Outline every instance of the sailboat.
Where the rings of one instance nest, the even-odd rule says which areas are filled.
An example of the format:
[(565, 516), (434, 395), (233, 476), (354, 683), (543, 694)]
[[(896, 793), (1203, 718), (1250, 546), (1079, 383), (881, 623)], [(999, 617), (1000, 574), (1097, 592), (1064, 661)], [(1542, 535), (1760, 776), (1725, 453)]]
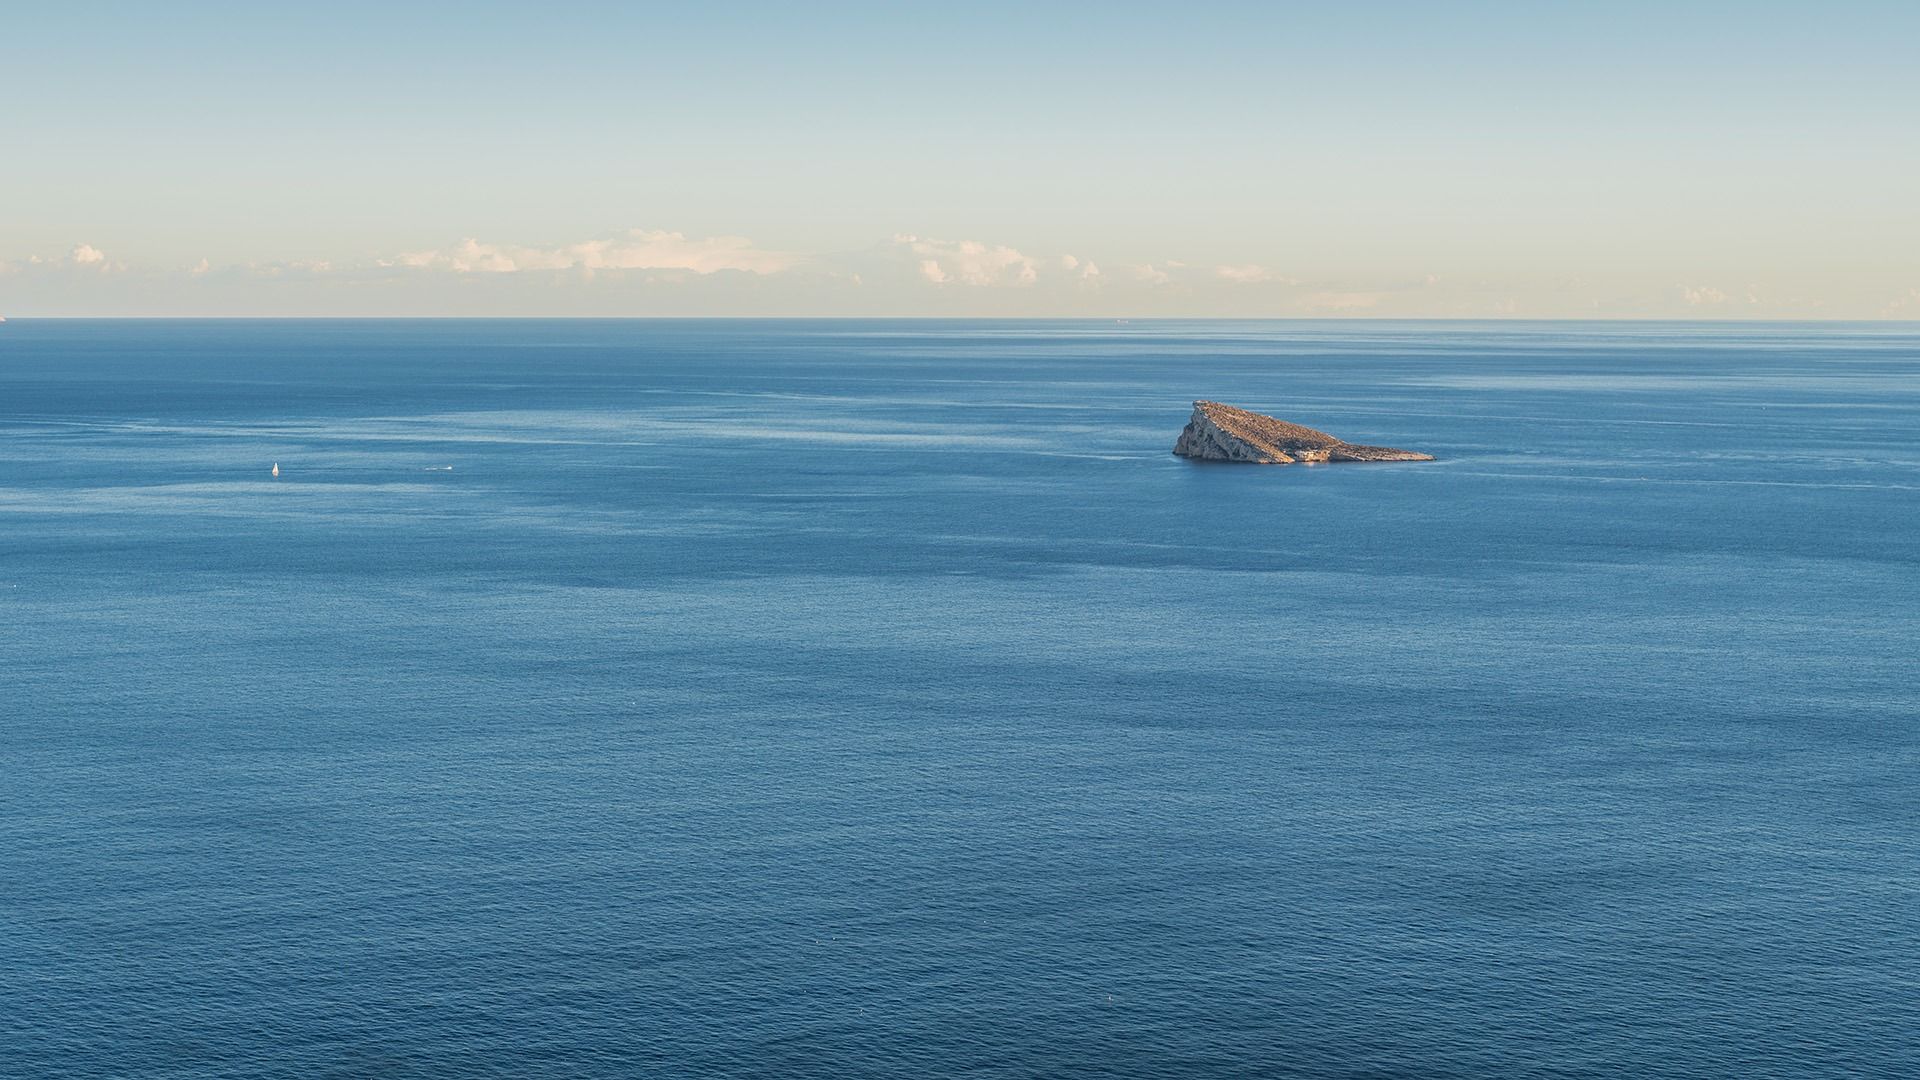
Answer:
[(275, 462), (272, 467), (271, 474), (273, 477), (278, 478), (280, 474), (280, 469), (277, 462)]

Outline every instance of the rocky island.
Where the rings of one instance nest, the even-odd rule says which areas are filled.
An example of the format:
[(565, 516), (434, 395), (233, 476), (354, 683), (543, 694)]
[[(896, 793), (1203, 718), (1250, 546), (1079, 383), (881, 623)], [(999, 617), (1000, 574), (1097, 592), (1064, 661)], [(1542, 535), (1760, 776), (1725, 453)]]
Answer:
[(1177, 455), (1198, 460), (1267, 464), (1288, 464), (1298, 462), (1381, 461), (1431, 461), (1433, 456), (1405, 450), (1347, 443), (1327, 433), (1214, 401), (1196, 401), (1193, 413), (1172, 450)]

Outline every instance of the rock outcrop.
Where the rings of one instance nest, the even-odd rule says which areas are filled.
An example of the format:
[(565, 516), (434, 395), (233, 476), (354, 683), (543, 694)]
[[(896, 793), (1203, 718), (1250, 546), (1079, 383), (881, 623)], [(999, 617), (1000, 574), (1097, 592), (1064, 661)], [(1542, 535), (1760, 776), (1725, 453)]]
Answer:
[(1347, 443), (1327, 433), (1212, 401), (1196, 401), (1192, 416), (1173, 448), (1173, 454), (1199, 460), (1268, 464), (1288, 464), (1298, 462), (1379, 461), (1431, 461), (1433, 456), (1404, 450)]

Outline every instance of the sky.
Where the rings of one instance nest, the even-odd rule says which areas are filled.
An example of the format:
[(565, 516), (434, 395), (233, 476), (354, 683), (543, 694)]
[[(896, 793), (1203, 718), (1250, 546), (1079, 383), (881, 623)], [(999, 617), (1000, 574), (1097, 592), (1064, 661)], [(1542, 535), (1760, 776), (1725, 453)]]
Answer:
[(0, 0), (0, 315), (1097, 316), (1920, 319), (1920, 3), (1626, 3), (709, 3), (34, 3)]

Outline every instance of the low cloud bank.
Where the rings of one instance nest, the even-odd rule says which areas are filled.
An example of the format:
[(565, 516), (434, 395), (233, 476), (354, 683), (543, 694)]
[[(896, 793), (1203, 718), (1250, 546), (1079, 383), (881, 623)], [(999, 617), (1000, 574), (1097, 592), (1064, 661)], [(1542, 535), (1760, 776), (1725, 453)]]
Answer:
[(799, 260), (791, 254), (761, 249), (745, 238), (734, 236), (690, 238), (683, 233), (634, 229), (611, 238), (590, 240), (554, 248), (501, 245), (469, 238), (451, 248), (403, 253), (378, 265), (420, 270), (441, 270), (458, 274), (580, 270), (679, 270), (701, 275), (729, 271), (776, 275), (793, 267)]
[(51, 253), (0, 253), (0, 313), (12, 315), (740, 315), (1346, 317), (1537, 318), (1914, 318), (1920, 315), (1920, 288), (1911, 281), (1858, 283), (1846, 304), (1831, 301), (1790, 281), (1659, 284), (1625, 277), (1498, 280), (1416, 271), (1393, 277), (1312, 273), (1262, 262), (1198, 262), (1120, 250), (1095, 260), (1082, 253), (1047, 252), (994, 239), (951, 239), (903, 233), (854, 249), (824, 252), (779, 251), (737, 235), (699, 237), (668, 230), (632, 229), (607, 237), (551, 246), (465, 239), (442, 247), (352, 260), (304, 258), (222, 263), (203, 258), (162, 264), (115, 257), (120, 245), (79, 242)]

